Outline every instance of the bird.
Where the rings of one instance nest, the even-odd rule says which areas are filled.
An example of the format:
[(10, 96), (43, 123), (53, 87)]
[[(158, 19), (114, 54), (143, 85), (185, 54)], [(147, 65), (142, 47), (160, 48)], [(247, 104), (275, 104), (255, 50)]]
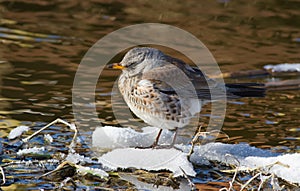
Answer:
[(210, 87), (215, 88), (215, 92), (218, 92), (227, 98), (231, 99), (245, 97), (263, 97), (265, 94), (265, 89), (262, 84), (256, 83), (241, 83), (220, 85), (213, 79), (209, 78), (198, 68), (190, 66), (183, 61), (174, 57), (167, 55), (158, 49), (149, 47), (134, 47), (128, 51), (120, 62), (111, 64), (107, 67), (122, 70), (121, 74), (118, 81), (118, 87), (122, 95), (124, 100), (132, 112), (138, 117), (148, 124), (160, 129), (153, 144), (150, 147), (154, 148), (158, 146), (159, 138), (163, 129), (175, 130), (175, 134), (171, 146), (174, 145), (177, 133), (177, 129), (185, 127), (194, 116), (201, 111), (202, 106), (207, 103), (213, 101), (212, 99), (218, 99), (218, 95), (213, 97), (210, 92)]

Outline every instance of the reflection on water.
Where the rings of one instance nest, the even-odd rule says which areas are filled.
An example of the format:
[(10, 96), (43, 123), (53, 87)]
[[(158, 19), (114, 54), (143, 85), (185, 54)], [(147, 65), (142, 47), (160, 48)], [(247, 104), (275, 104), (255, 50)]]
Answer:
[[(8, 120), (16, 120), (22, 124), (30, 124), (34, 122), (48, 122), (58, 117), (73, 120), (71, 90), (76, 70), (83, 56), (92, 45), (103, 36), (121, 27), (144, 22), (160, 22), (173, 25), (192, 33), (202, 41), (214, 55), (222, 71), (226, 72), (261, 68), (266, 64), (290, 63), (299, 62), (299, 52), (300, 22), (299, 2), (279, 0), (271, 1), (190, 1), (186, 2), (177, 0), (171, 2), (159, 0), (149, 1), (128, 1), (124, 2), (90, 1), (16, 1), (0, 1), (2, 20), (0, 18), (0, 26), (8, 28), (37, 33), (52, 34), (67, 37), (56, 43), (29, 41), (25, 39), (15, 39), (14, 41), (33, 45), (29, 47), (23, 46), (19, 43), (12, 43), (9, 38), (1, 37), (1, 60), (6, 60), (10, 62), (12, 67), (6, 63), (0, 62), (0, 121), (7, 126), (0, 125), (0, 135), (3, 139), (9, 131), (8, 127), (13, 127), (16, 123), (10, 126)], [(300, 110), (300, 90), (270, 92), (264, 98), (247, 98), (233, 101), (228, 103), (223, 130), (230, 138), (220, 140), (231, 143), (244, 142), (264, 148), (270, 148), (280, 151), (299, 151), (300, 135), (299, 127), (300, 121), (298, 114)], [(97, 86), (96, 93), (96, 100), (97, 111), (100, 119), (86, 119), (89, 120), (100, 120), (103, 124), (118, 125), (111, 110), (111, 88), (118, 75), (118, 71), (104, 70)], [(231, 79), (230, 82), (265, 82), (271, 79), (259, 78), (251, 79)], [(203, 125), (208, 124), (210, 107), (206, 106), (202, 113)], [(182, 130), (182, 134), (193, 135), (194, 129)], [(125, 125), (138, 119), (128, 119), (120, 122)], [(183, 59), (182, 55), (173, 52), (172, 56)], [(113, 61), (121, 60), (119, 55)], [(7, 73), (11, 68), (13, 72)]]

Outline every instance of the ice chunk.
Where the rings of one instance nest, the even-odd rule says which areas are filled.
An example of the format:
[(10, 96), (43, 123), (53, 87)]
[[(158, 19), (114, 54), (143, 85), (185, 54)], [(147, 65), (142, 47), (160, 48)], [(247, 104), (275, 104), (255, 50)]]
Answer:
[[(98, 159), (106, 167), (112, 170), (123, 168), (123, 169), (133, 167), (139, 169), (158, 171), (159, 170), (168, 170), (174, 173), (174, 176), (179, 176), (183, 175), (182, 169), (188, 176), (195, 176), (195, 172), (193, 168), (192, 164), (209, 164), (210, 161), (215, 161), (229, 165), (233, 165), (245, 168), (267, 167), (277, 162), (280, 162), (285, 165), (274, 165), (270, 168), (265, 168), (266, 171), (286, 180), (287, 181), (300, 184), (300, 153), (288, 154), (275, 153), (269, 150), (256, 148), (246, 144), (236, 144), (210, 143), (199, 146), (195, 146), (194, 151), (190, 158), (190, 161), (187, 160), (187, 154), (191, 150), (191, 145), (177, 144), (175, 145), (178, 150), (174, 149), (147, 149), (125, 148), (125, 147), (148, 146), (152, 144), (157, 134), (158, 129), (149, 127), (143, 129), (143, 132), (137, 132), (129, 128), (106, 127), (95, 130), (99, 132), (93, 134), (93, 147), (110, 148), (119, 148), (105, 154)], [(163, 142), (172, 140), (172, 131), (164, 130)]]
[(65, 160), (73, 163), (76, 164), (80, 162), (83, 163), (81, 162), (86, 163), (93, 163), (94, 161), (88, 157), (83, 156), (77, 153), (69, 153), (66, 158)]
[(99, 160), (103, 165), (103, 166), (108, 168), (112, 170), (115, 170), (119, 168), (125, 169), (131, 167), (139, 169), (159, 171), (160, 170), (168, 170), (174, 173), (174, 177), (182, 176), (185, 173), (190, 176), (195, 176), (196, 174), (191, 163), (187, 159), (187, 155), (181, 151), (174, 149), (145, 149), (125, 148), (122, 149), (116, 149), (100, 157)]
[(104, 170), (97, 168), (93, 168), (81, 166), (77, 165), (77, 170), (80, 174), (84, 175), (89, 174), (91, 174), (95, 176), (103, 177), (107, 177), (109, 176), (108, 173), (107, 174)]
[[(274, 153), (268, 150), (265, 150), (254, 147), (249, 146), (249, 145), (244, 143), (232, 145), (233, 144), (226, 144), (220, 143), (216, 142), (218, 143), (210, 143), (203, 145), (194, 147), (194, 152), (190, 158), (190, 159), (192, 163), (201, 165), (202, 164), (209, 164), (209, 161), (218, 161), (227, 164), (233, 165), (237, 165), (238, 162), (246, 157), (251, 156), (270, 157), (279, 155), (278, 153)], [(190, 152), (191, 146), (189, 145), (176, 145), (176, 147), (186, 153)]]
[[(99, 127), (93, 132), (92, 139), (92, 144), (94, 147), (103, 148), (108, 148), (112, 149), (116, 148), (133, 147), (145, 147), (149, 146), (154, 143), (156, 137), (159, 131), (159, 129), (154, 127), (146, 127), (142, 128), (142, 132), (138, 132), (130, 128), (121, 128), (109, 126), (104, 126), (106, 127)], [(161, 135), (159, 144), (170, 144), (172, 140), (173, 134), (173, 133), (167, 130), (164, 130)]]
[(14, 139), (20, 136), (21, 134), (22, 136), (22, 133), (27, 131), (30, 129), (28, 128), (30, 127), (26, 126), (20, 125), (22, 126), (19, 126), (10, 131), (9, 136), (8, 134), (8, 139)]
[(273, 72), (300, 72), (300, 63), (282, 63), (284, 64), (272, 65), (266, 65), (265, 64), (264, 69), (269, 70), (271, 70)]
[[(243, 160), (241, 162), (242, 166), (246, 166), (251, 168), (260, 167), (266, 167), (269, 165), (273, 166), (267, 170), (271, 173), (273, 173), (279, 177), (283, 178), (287, 181), (297, 183), (300, 185), (300, 155), (299, 153), (295, 153), (293, 154), (286, 154), (275, 157), (247, 157)], [(275, 164), (276, 162), (277, 163), (279, 162), (282, 164)]]
[(50, 134), (46, 134), (45, 133), (44, 138), (47, 142), (52, 143), (53, 142), (53, 138)]
[[(298, 183), (300, 186), (300, 161), (300, 153), (286, 154), (274, 153), (269, 150), (260, 149), (258, 148), (252, 147), (247, 144), (235, 144), (235, 145), (219, 143), (210, 143), (205, 145), (195, 147), (194, 152), (190, 158), (192, 163), (197, 164), (208, 164), (209, 161), (215, 161), (223, 163), (230, 165), (235, 165), (245, 169), (250, 168), (248, 169), (260, 168), (265, 169), (269, 173), (273, 173), (277, 176), (289, 182)], [(183, 150), (184, 153), (190, 150), (190, 146), (186, 145), (177, 145), (176, 147)], [(275, 164), (277, 162), (283, 163), (283, 165)], [(272, 168), (266, 168), (270, 166), (271, 164)]]
[(32, 148), (24, 149), (18, 151), (17, 154), (18, 155), (34, 154), (39, 154), (44, 152), (45, 151), (45, 147), (39, 147), (41, 148), (35, 147)]

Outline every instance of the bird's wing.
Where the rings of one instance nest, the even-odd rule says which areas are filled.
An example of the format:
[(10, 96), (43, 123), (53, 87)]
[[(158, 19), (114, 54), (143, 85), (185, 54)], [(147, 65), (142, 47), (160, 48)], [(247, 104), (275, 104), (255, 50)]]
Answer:
[(205, 100), (217, 100), (227, 98), (231, 99), (243, 97), (263, 97), (265, 94), (265, 88), (260, 86), (262, 84), (254, 83), (223, 84), (223, 85), (218, 83), (214, 80), (207, 77), (199, 68), (195, 68), (190, 66), (182, 61), (173, 57), (165, 56), (163, 60), (160, 60), (158, 66), (147, 72), (143, 76), (144, 79), (148, 79), (153, 81), (155, 85), (155, 88), (159, 89), (162, 92), (172, 94), (180, 94), (180, 96), (187, 98), (197, 98)]
[[(159, 68), (158, 66), (149, 71), (144, 73), (142, 78), (145, 79), (152, 80), (155, 84), (155, 88), (159, 89), (162, 92), (172, 94), (182, 94), (179, 96), (183, 96), (188, 98), (211, 99), (210, 91), (207, 80), (212, 80), (205, 76), (199, 69), (193, 68), (182, 61), (171, 57), (166, 57), (165, 60), (160, 60)], [(214, 84), (214, 81), (210, 81), (210, 83)]]

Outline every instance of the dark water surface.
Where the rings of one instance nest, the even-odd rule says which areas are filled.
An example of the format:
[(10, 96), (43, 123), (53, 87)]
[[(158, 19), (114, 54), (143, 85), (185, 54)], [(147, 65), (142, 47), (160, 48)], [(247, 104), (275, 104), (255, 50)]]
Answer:
[[(169, 2), (160, 0), (148, 1), (102, 1), (98, 0), (86, 1), (63, 1), (59, 0), (51, 1), (35, 1), (31, 0), (23, 1), (0, 1), (1, 27), (36, 33), (48, 34), (59, 36), (49, 36), (41, 40), (36, 37), (32, 39), (19, 39), (29, 34), (18, 34), (19, 38), (15, 39), (7, 34), (16, 34), (12, 31), (2, 33), (0, 41), (1, 60), (9, 62), (0, 64), (0, 137), (5, 139), (12, 128), (20, 124), (31, 125), (49, 122), (59, 117), (69, 121), (73, 121), (72, 108), (72, 85), (76, 70), (83, 56), (94, 43), (105, 35), (122, 27), (137, 23), (156, 22), (174, 25), (193, 34), (203, 42), (213, 54), (223, 72), (228, 72), (262, 68), (265, 64), (294, 63), (299, 63), (300, 33), (300, 1), (271, 0), (263, 1), (226, 1), (216, 0), (187, 2), (174, 0)], [(248, 98), (228, 102), (225, 122), (222, 130), (231, 138), (220, 140), (230, 143), (245, 142), (255, 146), (286, 152), (299, 152), (300, 138), (300, 90), (268, 92), (266, 98)], [(117, 125), (112, 112), (110, 101), (111, 88), (120, 72), (106, 69), (103, 73), (96, 90), (97, 109), (100, 120), (104, 125)], [(247, 79), (225, 79), (231, 82), (265, 82), (283, 79), (279, 77), (263, 77)], [(204, 115), (210, 112), (208, 107), (203, 110), (203, 124), (207, 123), (209, 118)], [(134, 119), (129, 119), (122, 124), (128, 124)], [(292, 76), (284, 79), (300, 78), (298, 76)], [(190, 129), (188, 134), (193, 134), (194, 129)], [(175, 53), (173, 57), (181, 57)], [(18, 184), (26, 184), (25, 181)]]

